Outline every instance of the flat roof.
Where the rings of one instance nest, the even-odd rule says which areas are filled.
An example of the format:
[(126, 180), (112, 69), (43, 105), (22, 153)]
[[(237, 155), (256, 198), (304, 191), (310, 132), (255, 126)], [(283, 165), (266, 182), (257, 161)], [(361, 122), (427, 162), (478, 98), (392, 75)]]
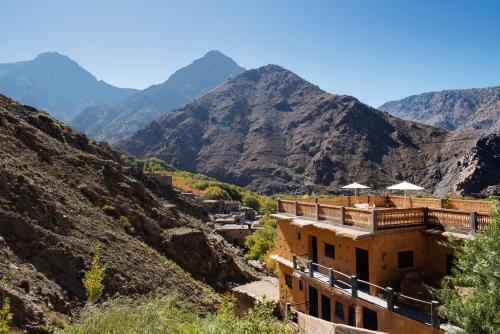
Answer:
[(364, 239), (372, 237), (372, 233), (367, 229), (357, 227), (348, 225), (341, 225), (333, 222), (327, 221), (317, 221), (312, 219), (308, 219), (303, 217), (299, 217), (288, 214), (277, 213), (270, 215), (278, 219), (284, 220), (288, 220), (292, 223), (289, 224), (296, 226), (300, 228), (305, 228), (311, 226), (319, 229), (328, 230), (340, 236), (347, 237), (357, 240)]

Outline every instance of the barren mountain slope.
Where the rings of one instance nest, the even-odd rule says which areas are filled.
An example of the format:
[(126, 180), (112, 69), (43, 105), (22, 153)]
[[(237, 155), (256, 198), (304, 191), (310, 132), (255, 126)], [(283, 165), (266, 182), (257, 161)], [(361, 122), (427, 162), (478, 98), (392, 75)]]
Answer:
[[(100, 245), (102, 260), (106, 265), (105, 295), (143, 293), (159, 290), (177, 292), (181, 297), (195, 300), (201, 307), (210, 308), (218, 298), (209, 285), (221, 290), (235, 282), (251, 279), (253, 274), (237, 256), (235, 251), (218, 238), (208, 234), (205, 225), (194, 216), (203, 216), (196, 204), (179, 197), (171, 190), (162, 188), (149, 176), (137, 169), (126, 167), (112, 150), (89, 140), (41, 112), (0, 95), (0, 276), (5, 274), (7, 282), (6, 294), (12, 301), (15, 325), (36, 332), (39, 325), (59, 319), (71, 320), (86, 298), (82, 282), (83, 273), (88, 267), (95, 246)], [(175, 204), (177, 208), (172, 208), (167, 204)]]
[(101, 104), (89, 107), (76, 116), (72, 123), (77, 130), (85, 133), (95, 139), (112, 143), (125, 139), (161, 115), (183, 105), (220, 84), (229, 78), (245, 71), (230, 58), (218, 51), (210, 51), (201, 58), (178, 70), (163, 83), (149, 87), (115, 103)]
[(165, 115), (126, 141), (119, 144), (118, 148), (135, 155), (157, 156), (178, 167), (207, 174), (214, 177), (267, 193), (297, 190), (318, 187), (335, 187), (354, 180), (375, 186), (398, 180), (406, 179), (430, 186), (436, 184), (438, 176), (428, 174), (428, 167), (436, 165), (441, 149), (433, 144), (423, 147), (421, 143), (444, 140), (447, 135), (446, 131), (416, 123), (401, 120), (367, 106), (352, 97), (328, 94), (289, 71), (273, 64), (255, 70), (251, 70), (227, 82), (211, 92), (174, 112)]
[(39, 55), (33, 60), (4, 64), (0, 64), (0, 93), (26, 104), (33, 106), (48, 112), (57, 119), (64, 122), (69, 122), (76, 115), (84, 109), (94, 104), (114, 102), (132, 94), (137, 90), (115, 87), (101, 80), (97, 80), (93, 75), (81, 67), (74, 61), (68, 57), (55, 52), (46, 52)]
[(388, 102), (378, 108), (381, 110), (386, 111), (396, 116), (404, 119), (416, 121), (444, 128), (450, 130), (462, 129), (485, 133), (493, 133), (500, 134), (500, 86), (495, 87), (441, 91), (421, 94), (408, 97), (401, 100)]

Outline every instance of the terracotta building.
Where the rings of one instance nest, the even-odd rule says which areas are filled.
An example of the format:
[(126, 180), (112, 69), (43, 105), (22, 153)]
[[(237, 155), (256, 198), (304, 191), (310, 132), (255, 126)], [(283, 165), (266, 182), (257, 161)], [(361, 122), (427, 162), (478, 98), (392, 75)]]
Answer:
[[(402, 283), (409, 281), (408, 277), (422, 278), (425, 283), (436, 284), (453, 266), (453, 250), (443, 244), (451, 234), (460, 238), (471, 238), (477, 230), (484, 229), (491, 221), (492, 201), (452, 200), (375, 196), (357, 196), (325, 199), (299, 199), (292, 201), (278, 201), (278, 213), (273, 215), (278, 221), (276, 254), (272, 257), (279, 265), (279, 286), (280, 302), (283, 312), (287, 308), (332, 322), (389, 333), (440, 333), (443, 329), (436, 311), (437, 304), (426, 290), (414, 289), (411, 284), (406, 288)], [(372, 209), (363, 209), (352, 207), (361, 202)]]

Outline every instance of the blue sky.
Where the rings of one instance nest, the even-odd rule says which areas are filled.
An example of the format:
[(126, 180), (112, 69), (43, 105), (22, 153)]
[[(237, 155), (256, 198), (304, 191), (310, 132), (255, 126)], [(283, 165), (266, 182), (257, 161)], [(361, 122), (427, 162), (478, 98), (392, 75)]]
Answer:
[(0, 63), (31, 59), (43, 51), (56, 51), (68, 55), (97, 77), (117, 86), (141, 88), (164, 81), (171, 73), (212, 49), (218, 49), (246, 68), (253, 68), (272, 63), (284, 66), (331, 93), (352, 95), (373, 106), (377, 106), (384, 102), (427, 91), (500, 85), (500, 1), (436, 1), (383, 1), (347, 1), (240, 0), (224, 1), (133, 1), (129, 0), (111, 1), (0, 0)]

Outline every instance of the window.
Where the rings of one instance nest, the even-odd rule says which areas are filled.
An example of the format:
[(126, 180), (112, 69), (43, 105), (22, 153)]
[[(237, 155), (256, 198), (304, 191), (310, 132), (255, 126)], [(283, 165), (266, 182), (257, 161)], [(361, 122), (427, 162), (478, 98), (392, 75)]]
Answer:
[(374, 311), (363, 307), (363, 320), (362, 318), (363, 324), (363, 328), (376, 331), (378, 330), (378, 325), (377, 312)]
[(333, 245), (326, 243), (325, 244), (325, 256), (332, 259), (335, 259), (335, 249), (334, 245)]
[(413, 267), (413, 251), (401, 251), (403, 252), (398, 252), (398, 267), (401, 268)]
[(287, 287), (292, 288), (292, 276), (291, 276), (287, 274), (285, 274), (285, 282), (287, 286)]
[(343, 304), (337, 301), (335, 303), (335, 317), (343, 321), (345, 320), (344, 315), (344, 313)]
[(299, 290), (302, 291), (303, 291), (303, 280), (301, 279), (299, 279)]
[(297, 240), (301, 240), (301, 233), (297, 232), (299, 233), (296, 234)]

